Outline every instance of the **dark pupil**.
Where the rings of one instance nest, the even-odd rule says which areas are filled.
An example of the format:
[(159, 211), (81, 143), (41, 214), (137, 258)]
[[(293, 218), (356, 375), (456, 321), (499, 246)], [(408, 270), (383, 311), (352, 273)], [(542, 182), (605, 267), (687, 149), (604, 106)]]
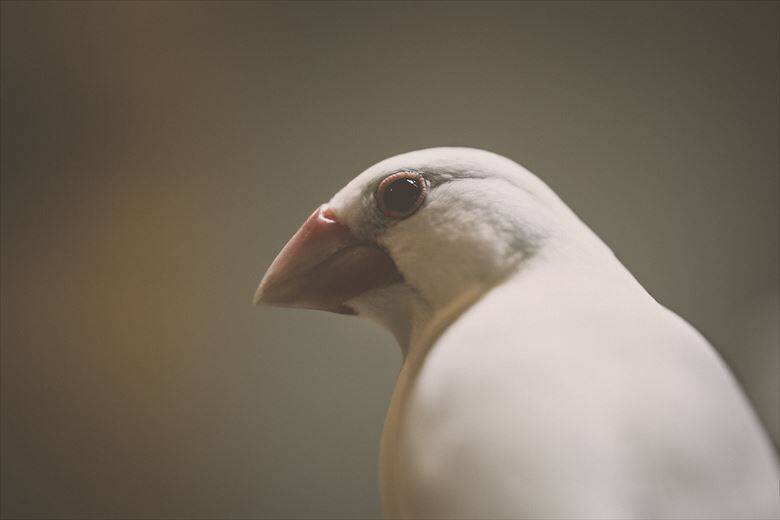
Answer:
[(387, 210), (400, 213), (405, 212), (413, 208), (420, 194), (420, 189), (415, 180), (408, 178), (403, 178), (390, 183), (386, 188), (384, 192), (384, 204)]

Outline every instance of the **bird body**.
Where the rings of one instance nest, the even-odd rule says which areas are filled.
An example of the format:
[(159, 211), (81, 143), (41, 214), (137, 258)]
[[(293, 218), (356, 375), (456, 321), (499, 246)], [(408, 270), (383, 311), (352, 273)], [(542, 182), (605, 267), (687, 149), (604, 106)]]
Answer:
[[(280, 254), (258, 290), (257, 300), (353, 313), (380, 323), (394, 334), (405, 354), (388, 412), (380, 452), (380, 484), (385, 514), (391, 518), (772, 518), (780, 514), (779, 477), (773, 450), (755, 415), (727, 367), (698, 331), (652, 298), (608, 249), (544, 183), (516, 163), (486, 151), (460, 148), (438, 148), (404, 154), (379, 163), (357, 177), (311, 217)], [(378, 275), (336, 298), (334, 286), (307, 290), (292, 282), (313, 268), (337, 280), (357, 265), (374, 266)], [(339, 237), (325, 254), (320, 238), (327, 233)], [(316, 259), (299, 252), (315, 240)]]
[(631, 280), (616, 280), (541, 260), (480, 299), (448, 327), (422, 356), (408, 355), (403, 368), (411, 373), (397, 390), (400, 409), (386, 426), (383, 456), (383, 495), (388, 516), (402, 518), (767, 518), (777, 509), (778, 492), (772, 452), (755, 417), (729, 372), (703, 338), (685, 322), (657, 303)]

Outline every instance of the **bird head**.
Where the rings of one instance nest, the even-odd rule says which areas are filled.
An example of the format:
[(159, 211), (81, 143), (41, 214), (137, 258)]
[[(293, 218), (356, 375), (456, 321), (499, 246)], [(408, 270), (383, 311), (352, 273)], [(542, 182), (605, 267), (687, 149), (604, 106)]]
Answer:
[(365, 170), (314, 212), (288, 242), (266, 272), (255, 294), (255, 303), (324, 310), (367, 317), (389, 328), (402, 345), (409, 342), (410, 335), (448, 306), (467, 295), (482, 294), (512, 274), (556, 237), (564, 236), (566, 227), (583, 226), (546, 184), (512, 160), (487, 151), (468, 148), (431, 148), (391, 157)]

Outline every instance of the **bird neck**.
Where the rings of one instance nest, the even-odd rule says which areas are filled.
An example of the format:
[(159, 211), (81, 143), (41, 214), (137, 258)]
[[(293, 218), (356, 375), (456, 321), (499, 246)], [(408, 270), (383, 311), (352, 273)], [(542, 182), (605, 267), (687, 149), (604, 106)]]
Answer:
[(424, 354), (447, 328), (455, 321), (469, 308), (482, 298), (489, 289), (481, 286), (474, 286), (465, 291), (441, 308), (429, 313), (424, 319), (412, 324), (407, 344), (401, 346), (405, 356), (409, 356), (413, 352), (415, 356)]
[(495, 288), (510, 284), (522, 287), (525, 281), (536, 278), (543, 273), (547, 276), (557, 277), (566, 276), (596, 278), (611, 286), (616, 285), (633, 288), (647, 294), (645, 290), (634, 277), (599, 238), (592, 234), (580, 244), (567, 241), (558, 244), (553, 240), (547, 243), (544, 248), (523, 258), (516, 268), (497, 281), (488, 285), (474, 284), (463, 290), (445, 304), (437, 308), (433, 308), (418, 298), (406, 308), (414, 310), (404, 317), (401, 327), (405, 332), (401, 337), (396, 336), (405, 356), (423, 357), (448, 327)]
[(397, 340), (405, 359), (411, 355), (423, 356), (443, 332), (465, 312), (494, 288), (509, 283), (517, 283), (531, 277), (541, 269), (551, 272), (551, 276), (567, 273), (602, 279), (609, 282), (628, 283), (641, 287), (603, 242), (580, 222), (576, 221), (573, 228), (549, 235), (535, 250), (530, 249), (519, 254), (511, 269), (494, 278), (486, 277), (481, 281), (465, 283), (461, 280), (454, 280), (437, 295), (406, 282), (379, 289), (365, 294), (350, 302), (357, 314), (379, 324), (390, 331)]

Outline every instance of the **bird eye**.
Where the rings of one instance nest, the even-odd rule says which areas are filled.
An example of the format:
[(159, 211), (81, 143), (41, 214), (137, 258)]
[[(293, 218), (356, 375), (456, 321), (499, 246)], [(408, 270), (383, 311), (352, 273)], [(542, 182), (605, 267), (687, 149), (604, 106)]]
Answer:
[(424, 200), (427, 192), (427, 186), (423, 177), (415, 172), (402, 171), (389, 176), (380, 183), (375, 194), (378, 206), (382, 213), (391, 218), (400, 219), (412, 215), (420, 206)]

